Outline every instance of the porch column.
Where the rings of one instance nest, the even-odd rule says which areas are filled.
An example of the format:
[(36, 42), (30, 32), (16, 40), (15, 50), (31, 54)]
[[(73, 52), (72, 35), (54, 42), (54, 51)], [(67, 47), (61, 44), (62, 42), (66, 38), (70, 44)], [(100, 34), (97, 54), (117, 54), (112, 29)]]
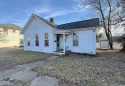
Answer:
[(63, 51), (65, 54), (65, 34), (63, 34)]

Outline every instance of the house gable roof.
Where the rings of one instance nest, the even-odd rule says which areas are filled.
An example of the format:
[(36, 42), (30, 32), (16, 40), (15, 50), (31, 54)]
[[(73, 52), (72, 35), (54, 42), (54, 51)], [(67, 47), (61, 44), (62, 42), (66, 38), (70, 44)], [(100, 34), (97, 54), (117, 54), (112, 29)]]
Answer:
[(77, 29), (81, 28), (85, 28), (96, 27), (100, 26), (99, 22), (99, 18), (95, 18), (87, 20), (80, 21), (69, 23), (58, 25), (55, 24), (50, 22), (47, 20), (34, 14), (33, 13), (25, 25), (21, 32), (21, 34), (23, 34), (33, 19), (34, 17), (40, 19), (41, 20), (50, 26), (57, 29), (64, 30)]
[(52, 23), (49, 21), (41, 17), (34, 14), (34, 15), (49, 25), (54, 28), (56, 28), (56, 24)]
[(21, 31), (21, 27), (18, 26), (14, 24), (8, 23), (6, 24), (0, 24), (0, 28), (6, 29), (10, 29), (19, 30)]
[(21, 34), (23, 34), (31, 22), (34, 18), (34, 17), (40, 19), (41, 20), (50, 26), (54, 28), (56, 28), (56, 25), (55, 24), (50, 22), (45, 19), (34, 14), (33, 13), (23, 28), (21, 32)]
[(96, 27), (100, 26), (99, 23), (99, 18), (94, 18), (92, 19), (80, 21), (69, 23), (58, 25), (57, 26), (58, 29), (65, 30), (75, 29), (84, 28)]

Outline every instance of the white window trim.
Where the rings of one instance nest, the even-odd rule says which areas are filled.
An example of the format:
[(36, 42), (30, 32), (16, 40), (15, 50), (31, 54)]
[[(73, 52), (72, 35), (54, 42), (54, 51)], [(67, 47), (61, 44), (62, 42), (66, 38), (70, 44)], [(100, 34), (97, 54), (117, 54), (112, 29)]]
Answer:
[[(79, 37), (77, 33), (73, 33), (72, 35), (73, 39), (73, 47), (78, 47), (79, 45)], [(78, 42), (77, 45), (74, 45), (74, 34), (76, 34), (78, 36), (77, 41)]]
[[(49, 47), (49, 37), (49, 33), (44, 33), (44, 42), (44, 47)], [(46, 45), (45, 42), (47, 39), (48, 41), (48, 46), (46, 46), (45, 45)], [(48, 36), (46, 40), (45, 34), (48, 34)]]

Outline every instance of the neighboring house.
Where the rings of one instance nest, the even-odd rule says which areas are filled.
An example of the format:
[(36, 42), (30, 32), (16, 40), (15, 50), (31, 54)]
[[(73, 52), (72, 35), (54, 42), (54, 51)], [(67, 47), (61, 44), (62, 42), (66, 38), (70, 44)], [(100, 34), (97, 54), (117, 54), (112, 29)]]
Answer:
[(16, 25), (12, 24), (1, 24), (0, 27), (0, 48), (7, 47), (16, 47), (23, 46), (23, 37), (21, 33), (20, 35), (21, 29), (21, 28)]
[[(122, 49), (122, 44), (117, 42), (117, 40), (122, 36), (114, 36), (112, 37), (113, 43), (113, 49)], [(97, 49), (101, 49), (100, 41), (96, 42), (96, 47)], [(106, 38), (102, 38), (104, 39), (100, 39), (102, 40), (106, 40)]]
[(96, 31), (95, 31), (99, 26), (99, 19), (97, 18), (92, 19), (83, 21), (74, 22), (60, 25), (56, 25), (53, 23), (54, 19), (52, 18), (48, 21), (34, 14), (32, 14), (30, 18), (22, 30), (22, 32), (20, 33), (24, 34), (24, 50), (35, 51), (43, 52), (48, 53), (52, 53), (65, 54), (66, 51), (69, 51), (78, 53), (95, 54), (96, 54)]
[[(121, 37), (124, 32), (124, 27), (121, 27), (121, 29), (117, 29), (112, 27), (112, 32), (113, 38), (112, 36), (113, 42), (113, 49), (122, 49), (122, 44), (117, 42), (116, 40), (120, 37)], [(97, 49), (101, 49), (100, 42), (102, 40), (107, 40), (107, 39), (104, 28), (100, 27), (101, 28), (97, 30), (97, 32), (98, 38), (99, 36), (99, 34), (103, 34), (103, 37), (99, 38), (99, 41), (98, 39), (96, 42), (96, 47)]]

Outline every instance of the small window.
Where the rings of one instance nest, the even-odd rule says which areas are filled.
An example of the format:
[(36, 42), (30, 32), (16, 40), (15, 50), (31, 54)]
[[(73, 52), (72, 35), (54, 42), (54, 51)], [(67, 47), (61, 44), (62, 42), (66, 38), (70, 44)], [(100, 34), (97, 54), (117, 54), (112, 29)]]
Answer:
[(17, 32), (15, 31), (17, 30), (13, 29), (13, 33)]
[(36, 46), (39, 46), (39, 37), (37, 33), (35, 36), (36, 41), (35, 39), (35, 42)]
[(78, 46), (78, 35), (75, 33), (73, 33), (73, 46)]
[(8, 35), (8, 29), (6, 29), (6, 35)]
[(20, 39), (20, 43), (23, 44), (23, 39)]
[(49, 33), (44, 33), (45, 42), (45, 46), (49, 46), (48, 34)]
[(4, 29), (4, 34), (7, 35), (8, 35), (8, 29)]
[(30, 46), (30, 37), (28, 35), (27, 41), (27, 45)]

